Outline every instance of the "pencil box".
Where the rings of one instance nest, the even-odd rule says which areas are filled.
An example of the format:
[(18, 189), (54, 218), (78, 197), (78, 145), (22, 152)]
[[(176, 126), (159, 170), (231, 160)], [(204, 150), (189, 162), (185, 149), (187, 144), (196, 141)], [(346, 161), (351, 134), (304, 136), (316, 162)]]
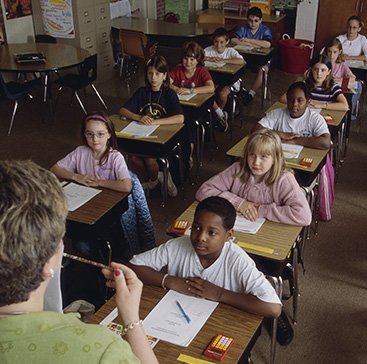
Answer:
[(171, 234), (181, 236), (185, 234), (185, 232), (189, 225), (188, 221), (184, 220), (176, 220), (173, 224), (169, 231)]

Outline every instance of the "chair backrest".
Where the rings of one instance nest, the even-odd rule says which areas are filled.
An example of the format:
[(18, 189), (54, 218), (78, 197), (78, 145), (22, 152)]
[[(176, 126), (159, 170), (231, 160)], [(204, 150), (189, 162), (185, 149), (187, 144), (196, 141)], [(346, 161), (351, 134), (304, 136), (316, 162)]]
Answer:
[(93, 82), (97, 79), (97, 54), (93, 54), (95, 55), (90, 56), (84, 60), (84, 61), (80, 66), (80, 74), (86, 84), (89, 84)]
[(146, 55), (147, 37), (143, 32), (126, 29), (120, 29), (119, 36), (120, 41), (121, 45), (122, 54), (126, 56), (131, 56), (145, 59)]
[(224, 25), (225, 23), (225, 21), (224, 16), (220, 15), (201, 14), (200, 13), (197, 17), (197, 23), (209, 23), (220, 24)]
[(165, 14), (163, 19), (165, 22), (172, 23), (179, 23), (179, 15), (173, 12), (169, 12)]
[(38, 43), (48, 43), (55, 44), (57, 42), (56, 38), (50, 35), (46, 34), (39, 34), (35, 35), (35, 42)]

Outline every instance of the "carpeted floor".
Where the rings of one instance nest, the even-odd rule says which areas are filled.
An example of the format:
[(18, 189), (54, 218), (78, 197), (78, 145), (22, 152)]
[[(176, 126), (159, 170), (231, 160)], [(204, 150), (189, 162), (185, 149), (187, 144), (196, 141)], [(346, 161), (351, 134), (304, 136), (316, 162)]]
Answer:
[[(367, 183), (366, 159), (367, 155), (367, 128), (362, 124), (359, 128), (354, 127), (350, 137), (347, 156), (341, 169), (338, 181), (335, 187), (336, 196), (332, 222), (320, 223), (318, 236), (311, 235), (305, 251), (306, 272), (299, 277), (301, 293), (299, 300), (299, 312), (298, 323), (294, 327), (294, 341), (287, 347), (277, 347), (276, 363), (324, 363), (367, 363), (367, 357), (367, 245), (366, 241), (367, 201), (366, 187)], [(11, 102), (3, 101), (0, 105), (0, 159), (21, 159), (30, 158), (47, 168), (79, 144), (78, 136), (80, 121), (83, 115), (76, 101), (69, 106), (70, 95), (66, 94), (60, 98), (53, 121), (46, 109), (40, 103), (40, 91), (35, 104), (26, 101), (20, 105), (11, 136), (6, 136), (12, 108)], [(205, 146), (205, 161), (198, 178), (193, 178), (193, 186), (187, 182), (184, 186), (185, 194), (170, 200), (165, 208), (160, 207), (161, 198), (159, 190), (153, 192), (148, 199), (156, 229), (157, 241), (161, 243), (167, 240), (166, 228), (194, 199), (195, 192), (203, 181), (228, 166), (231, 160), (224, 153), (236, 142), (249, 132), (253, 125), (263, 115), (258, 96), (248, 107), (243, 108), (240, 116), (236, 119), (232, 140), (228, 133), (217, 133), (219, 147), (217, 151), (212, 148), (210, 143)], [(111, 113), (116, 113), (128, 96), (126, 84), (120, 82), (117, 73), (112, 73), (109, 80), (99, 81), (97, 87), (105, 99)], [(296, 77), (273, 69), (271, 76), (272, 101), (276, 100)], [(255, 363), (267, 363), (269, 356), (269, 336), (265, 329), (255, 346), (252, 357)], [(89, 109), (101, 109), (98, 99), (92, 94), (88, 93)], [(291, 315), (291, 302), (285, 302), (285, 311)], [(141, 84), (141, 79), (135, 80), (130, 90)], [(362, 121), (366, 120), (367, 110), (363, 107)]]

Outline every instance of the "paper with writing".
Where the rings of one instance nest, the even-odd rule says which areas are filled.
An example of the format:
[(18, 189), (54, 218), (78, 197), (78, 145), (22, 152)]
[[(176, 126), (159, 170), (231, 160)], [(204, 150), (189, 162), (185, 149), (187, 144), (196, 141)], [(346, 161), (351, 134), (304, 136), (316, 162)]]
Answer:
[(265, 220), (264, 218), (259, 218), (255, 221), (251, 221), (240, 215), (237, 215), (234, 227), (234, 231), (235, 231), (252, 234), (256, 234), (263, 224), (264, 224)]
[(148, 136), (154, 132), (159, 126), (160, 125), (148, 125), (132, 121), (124, 128), (120, 131), (121, 133), (129, 135), (142, 137), (147, 136)]
[(303, 146), (301, 145), (290, 144), (282, 143), (282, 147), (284, 158), (289, 159), (298, 158), (303, 148)]
[(69, 211), (74, 211), (87, 202), (93, 198), (93, 197), (102, 192), (102, 191), (97, 189), (72, 183), (70, 183), (63, 187), (64, 192), (67, 198), (68, 208)]

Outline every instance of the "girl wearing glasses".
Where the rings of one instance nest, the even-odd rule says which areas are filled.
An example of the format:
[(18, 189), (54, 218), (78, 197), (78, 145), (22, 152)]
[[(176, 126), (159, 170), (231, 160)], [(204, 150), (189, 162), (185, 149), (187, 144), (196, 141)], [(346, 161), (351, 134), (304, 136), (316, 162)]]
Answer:
[(351, 16), (347, 22), (347, 33), (338, 36), (338, 38), (342, 44), (344, 60), (358, 60), (367, 61), (367, 38), (363, 35), (359, 34), (363, 26), (362, 20), (357, 16)]
[(102, 112), (93, 112), (83, 117), (81, 132), (82, 145), (77, 148), (55, 164), (50, 170), (59, 178), (74, 181), (85, 186), (98, 187), (98, 186), (122, 192), (130, 192), (131, 188), (131, 180), (129, 172), (123, 156), (117, 149), (117, 145), (114, 127), (106, 114)]

